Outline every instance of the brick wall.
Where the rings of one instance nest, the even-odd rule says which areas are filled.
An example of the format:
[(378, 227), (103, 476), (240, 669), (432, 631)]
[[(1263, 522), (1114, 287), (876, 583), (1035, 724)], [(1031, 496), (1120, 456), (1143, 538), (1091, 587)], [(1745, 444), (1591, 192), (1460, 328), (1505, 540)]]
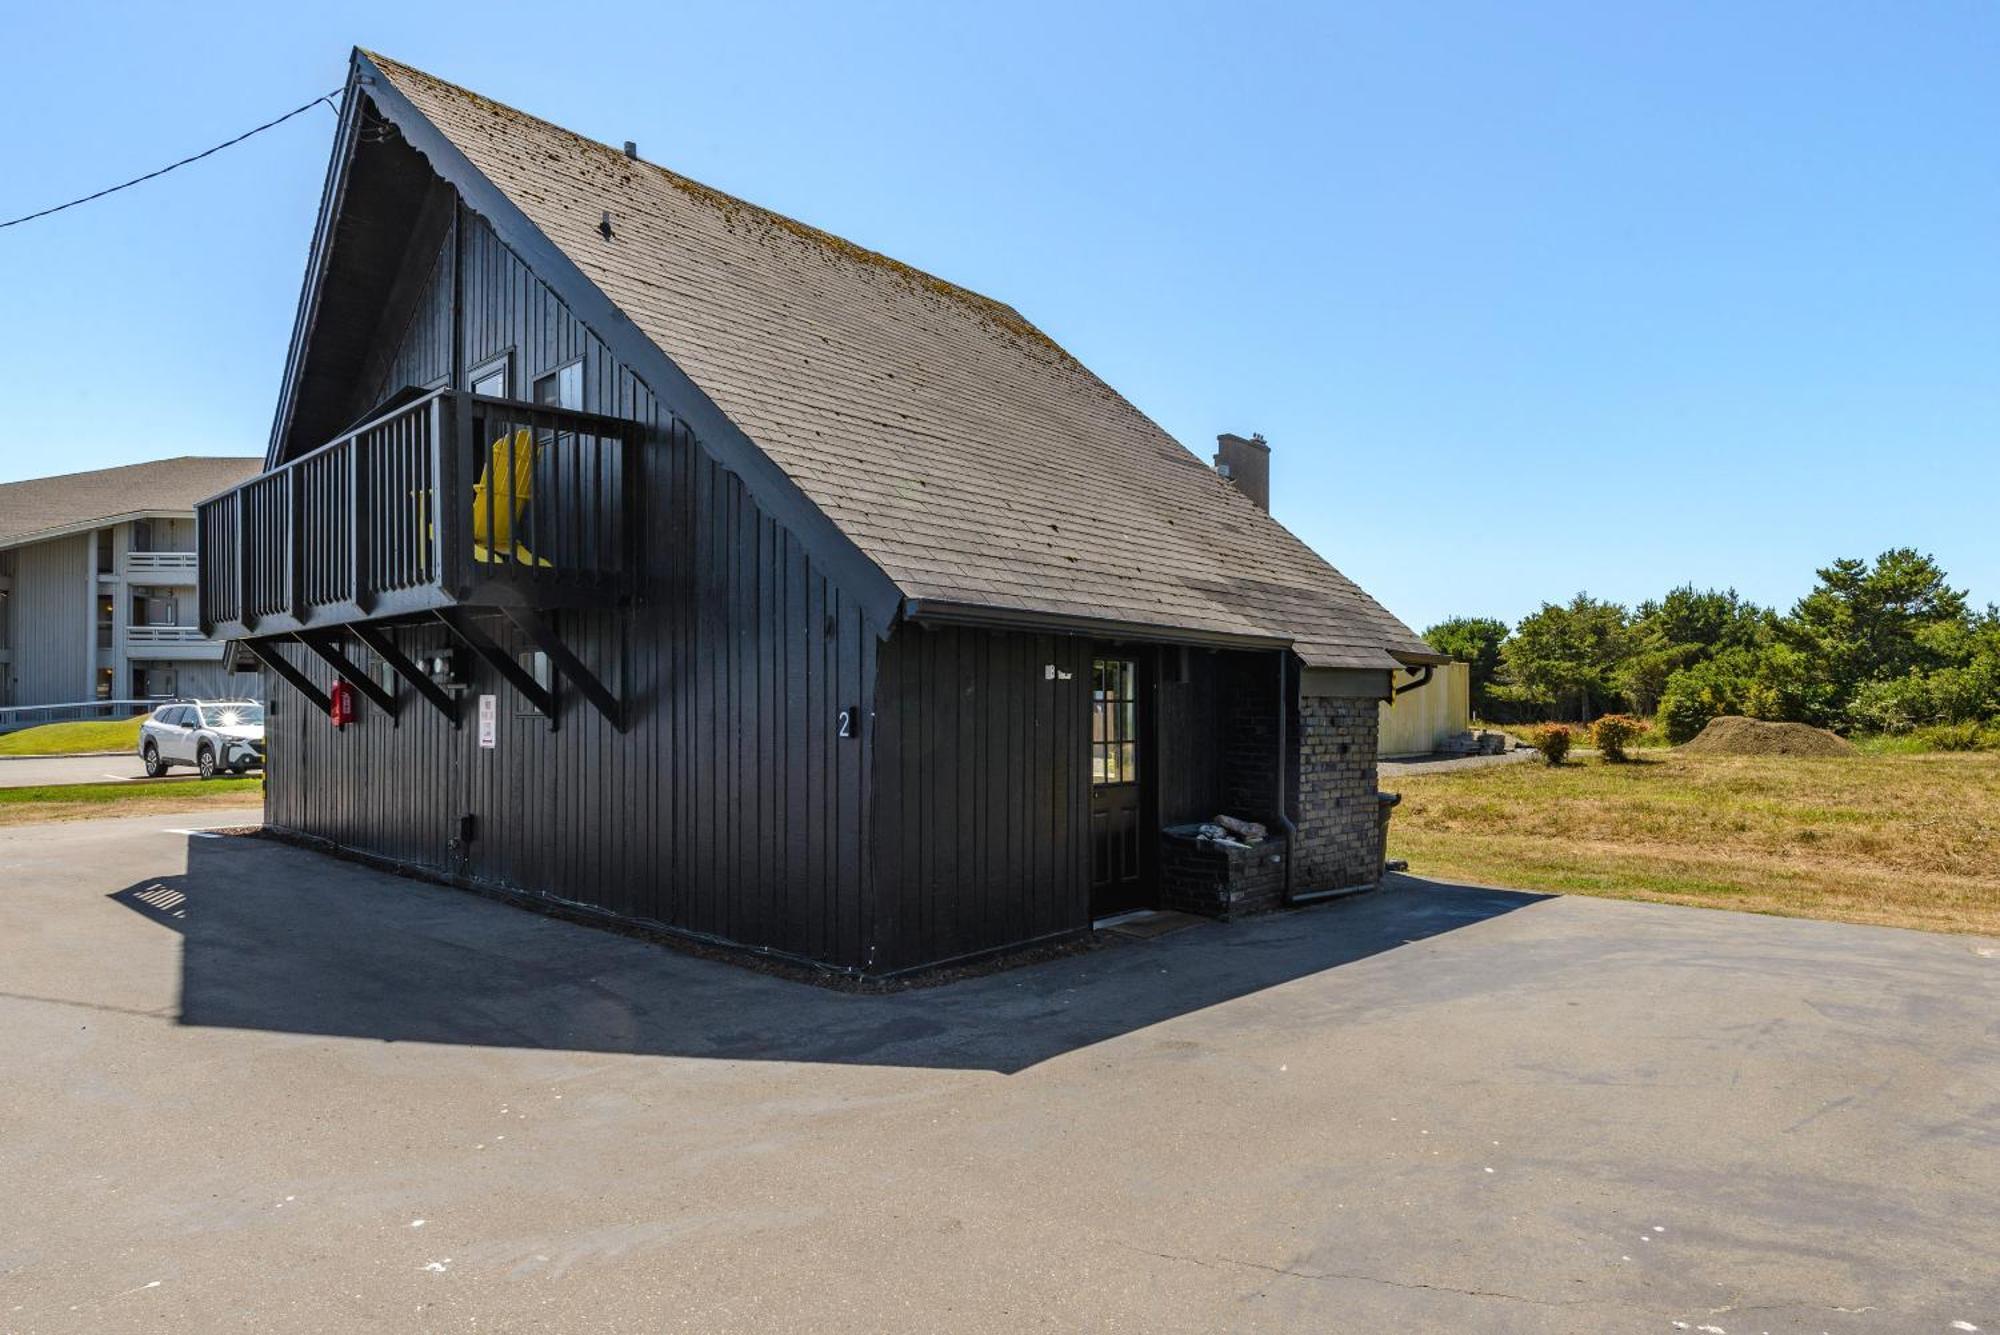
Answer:
[(1161, 842), (1159, 865), (1159, 894), (1161, 907), (1223, 919), (1276, 909), (1282, 904), (1284, 840), (1276, 836), (1248, 849), (1233, 849), (1201, 844), (1190, 838), (1164, 835)]
[(1311, 695), (1301, 699), (1296, 890), (1301, 893), (1374, 884), (1378, 880), (1383, 816), (1377, 796), (1378, 701)]

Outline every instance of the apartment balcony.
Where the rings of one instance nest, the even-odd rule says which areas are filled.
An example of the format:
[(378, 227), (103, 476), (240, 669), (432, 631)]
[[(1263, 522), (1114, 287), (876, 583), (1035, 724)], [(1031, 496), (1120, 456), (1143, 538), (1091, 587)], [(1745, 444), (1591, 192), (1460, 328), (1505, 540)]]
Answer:
[(612, 604), (627, 595), (637, 563), (638, 427), (625, 420), (439, 389), (384, 414), (312, 452), (197, 506), (199, 621), (205, 637), (251, 640), (463, 608), (558, 609)]
[(198, 558), (196, 552), (166, 552), (130, 551), (125, 554), (121, 572), (124, 577), (135, 582), (174, 585), (195, 583), (198, 567)]
[(153, 625), (127, 625), (124, 629), (125, 652), (131, 657), (164, 660), (219, 660), (222, 656), (222, 643), (204, 635), (197, 626)]
[(126, 643), (134, 649), (204, 643), (209, 639), (197, 626), (157, 625), (128, 625), (125, 629)]

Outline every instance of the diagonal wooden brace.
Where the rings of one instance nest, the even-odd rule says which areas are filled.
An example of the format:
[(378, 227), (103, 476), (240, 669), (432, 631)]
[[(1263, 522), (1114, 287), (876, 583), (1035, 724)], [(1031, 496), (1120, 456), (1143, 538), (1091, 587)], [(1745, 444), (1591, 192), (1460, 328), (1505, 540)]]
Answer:
[(267, 646), (254, 640), (245, 639), (236, 641), (267, 667), (284, 680), (323, 713), (329, 712), (331, 703), (329, 697), (307, 676), (280, 653), (274, 645)]
[(504, 615), (546, 655), (557, 672), (574, 684), (595, 709), (620, 733), (626, 731), (625, 710), (623, 705), (591, 670), (581, 662), (560, 638), (547, 618), (533, 609), (509, 606), (502, 609)]
[(414, 663), (385, 631), (372, 625), (358, 624), (351, 627), (355, 637), (390, 666), (411, 688), (449, 721), (455, 729), (463, 725), (457, 701)]
[(327, 636), (298, 632), (293, 637), (318, 657), (392, 719), (397, 716), (396, 698), (349, 657), (336, 634)]
[(508, 653), (481, 629), (471, 615), (458, 608), (437, 610), (436, 616), (473, 651), (521, 694), (537, 712), (549, 719), (552, 727), (556, 724), (555, 702), (552, 693), (544, 688)]

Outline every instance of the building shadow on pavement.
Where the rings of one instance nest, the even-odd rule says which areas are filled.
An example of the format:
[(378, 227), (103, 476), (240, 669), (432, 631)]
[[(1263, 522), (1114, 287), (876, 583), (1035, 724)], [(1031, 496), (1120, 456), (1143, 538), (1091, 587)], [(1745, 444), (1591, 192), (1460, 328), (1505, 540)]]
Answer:
[(1380, 892), (1231, 924), (1205, 923), (1149, 941), (1132, 941), (932, 987), (881, 993), (840, 992), (677, 951), (667, 946), (536, 914), (463, 891), (394, 875), (262, 838), (189, 838), (185, 874), (137, 883), (111, 897), (182, 937), (181, 1024), (383, 1040), (745, 1060), (890, 1065), (1013, 1072), (1082, 1047), (1512, 912), (1549, 896), (1395, 878)]

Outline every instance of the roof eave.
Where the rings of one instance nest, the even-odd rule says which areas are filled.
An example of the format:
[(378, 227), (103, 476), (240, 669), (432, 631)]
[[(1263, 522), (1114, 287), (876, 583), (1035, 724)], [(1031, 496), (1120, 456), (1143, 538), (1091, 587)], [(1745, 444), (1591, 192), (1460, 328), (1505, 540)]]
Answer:
[(1295, 643), (1291, 637), (1219, 631), (1043, 611), (1032, 609), (934, 599), (910, 598), (903, 605), (903, 619), (924, 624), (975, 626), (994, 629), (1092, 636), (1104, 640), (1184, 644), (1210, 647), (1261, 650), (1289, 649)]
[(120, 512), (76, 521), (44, 530), (0, 538), (0, 550), (10, 550), (87, 533), (109, 526), (142, 520), (188, 518), (193, 516), (194, 510), (191, 506), (184, 509), (171, 508), (152, 508)]

